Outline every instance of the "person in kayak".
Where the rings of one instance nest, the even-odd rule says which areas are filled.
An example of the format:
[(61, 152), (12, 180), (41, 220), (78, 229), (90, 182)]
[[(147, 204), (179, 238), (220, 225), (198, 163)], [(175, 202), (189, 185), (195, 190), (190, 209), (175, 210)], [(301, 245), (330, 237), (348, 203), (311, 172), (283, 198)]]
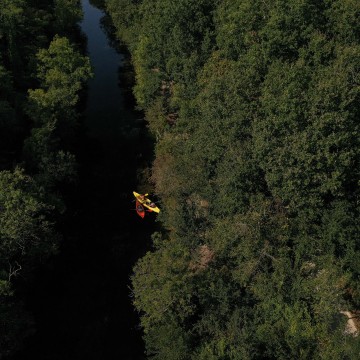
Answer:
[(146, 196), (149, 194), (143, 194), (145, 195), (140, 194), (142, 195), (139, 195), (140, 200), (142, 201), (146, 201), (147, 200)]

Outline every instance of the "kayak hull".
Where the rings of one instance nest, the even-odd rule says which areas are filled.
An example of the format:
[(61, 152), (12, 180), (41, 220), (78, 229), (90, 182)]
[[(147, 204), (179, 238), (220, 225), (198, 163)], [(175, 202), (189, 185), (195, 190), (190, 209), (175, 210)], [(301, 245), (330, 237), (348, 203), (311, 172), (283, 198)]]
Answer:
[(133, 191), (133, 195), (135, 196), (136, 200), (137, 201), (142, 205), (149, 210), (153, 212), (159, 213), (160, 211), (160, 210), (157, 206), (153, 207), (152, 207), (149, 205), (153, 202), (151, 200), (145, 197), (145, 199), (141, 199), (142, 195), (143, 194), (136, 193), (138, 192)]
[(136, 200), (136, 211), (138, 215), (142, 218), (146, 217), (145, 216), (145, 211), (144, 207), (140, 202)]

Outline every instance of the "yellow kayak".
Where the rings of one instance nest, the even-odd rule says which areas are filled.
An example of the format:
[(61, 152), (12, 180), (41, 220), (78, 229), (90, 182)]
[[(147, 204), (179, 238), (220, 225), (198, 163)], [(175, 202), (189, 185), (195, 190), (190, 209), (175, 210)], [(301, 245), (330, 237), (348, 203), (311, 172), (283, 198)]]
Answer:
[(160, 209), (155, 205), (156, 204), (146, 197), (147, 194), (143, 195), (144, 194), (140, 194), (134, 191), (133, 190), (133, 194), (135, 197), (139, 202), (140, 203), (149, 210), (158, 213), (160, 212)]

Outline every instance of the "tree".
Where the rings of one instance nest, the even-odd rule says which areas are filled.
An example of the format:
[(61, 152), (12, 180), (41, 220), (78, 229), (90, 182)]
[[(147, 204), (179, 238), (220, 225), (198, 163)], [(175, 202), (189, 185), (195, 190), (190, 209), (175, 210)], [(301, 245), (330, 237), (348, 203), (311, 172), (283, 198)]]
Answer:
[(30, 106), (29, 113), (34, 120), (39, 124), (43, 124), (52, 119), (59, 121), (67, 122), (71, 124), (76, 118), (74, 107), (77, 103), (79, 98), (78, 93), (84, 83), (91, 75), (91, 66), (88, 58), (83, 56), (72, 46), (67, 38), (55, 36), (48, 49), (43, 49), (38, 52), (37, 56), (38, 62), (37, 75), (41, 83), (41, 87), (34, 90), (29, 90), (29, 94)]
[(73, 27), (81, 20), (83, 15), (79, 0), (55, 0), (54, 2), (55, 32), (59, 34), (69, 32), (69, 28)]
[(14, 70), (17, 71), (21, 63), (18, 52), (17, 45), (24, 21), (24, 16), (23, 16), (25, 4), (25, 0), (3, 0), (2, 5), (0, 16), (0, 45), (2, 40), (4, 43), (5, 41), (6, 51), (9, 62)]
[(34, 268), (56, 251), (59, 235), (54, 231), (52, 223), (48, 220), (49, 214), (53, 211), (53, 207), (44, 202), (44, 194), (32, 178), (26, 175), (22, 169), (18, 168), (13, 171), (0, 171), (0, 315), (1, 319), (0, 334), (0, 355), (8, 355), (22, 343), (23, 339), (32, 332), (33, 321), (31, 315), (24, 310), (20, 299), (15, 294), (13, 283), (17, 276), (21, 275), (22, 279), (26, 279)]
[(34, 90), (29, 90), (28, 114), (34, 121), (37, 126), (32, 131), (32, 135), (25, 141), (25, 152), (29, 169), (40, 174), (43, 184), (52, 185), (65, 179), (72, 180), (75, 170), (74, 156), (67, 151), (59, 150), (60, 145), (76, 125), (77, 115), (75, 107), (79, 99), (78, 94), (86, 80), (91, 76), (91, 70), (89, 58), (83, 56), (72, 46), (67, 38), (55, 36), (48, 49), (42, 49), (37, 53), (38, 65), (37, 74), (41, 87)]
[(346, 320), (339, 310), (359, 311), (358, 261), (359, 177), (359, 26), (356, 22), (360, 8), (357, 1), (278, 0), (273, 2), (239, 0), (215, 2), (186, 0), (178, 2), (151, 0), (121, 2), (125, 7), (124, 18), (120, 19), (121, 9), (116, 1), (108, 0), (108, 8), (115, 16), (115, 24), (132, 51), (137, 83), (134, 90), (138, 103), (145, 111), (149, 126), (157, 141), (152, 176), (156, 192), (161, 196), (163, 208), (159, 218), (166, 230), (164, 237), (134, 268), (133, 282), (136, 308), (140, 311), (149, 355), (159, 358), (183, 359), (178, 349), (189, 359), (334, 359), (359, 357), (358, 339), (344, 334)]

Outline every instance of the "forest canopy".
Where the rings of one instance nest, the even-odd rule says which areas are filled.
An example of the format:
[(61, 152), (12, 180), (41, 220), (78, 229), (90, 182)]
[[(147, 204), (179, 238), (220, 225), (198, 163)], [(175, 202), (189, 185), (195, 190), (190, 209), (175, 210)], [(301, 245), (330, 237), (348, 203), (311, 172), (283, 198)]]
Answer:
[(134, 304), (140, 313), (149, 357), (157, 359), (357, 359), (360, 355), (359, 337), (345, 331), (348, 318), (343, 314), (350, 311), (359, 329), (360, 297), (359, 191), (360, 43), (360, 3), (355, 0), (297, 1), (203, 0), (107, 0), (106, 5), (121, 38), (130, 49), (136, 74), (135, 95), (139, 106), (144, 110), (149, 129), (157, 143), (151, 178), (162, 203), (161, 221), (163, 230), (153, 235), (154, 247), (135, 266), (133, 278)]
[(84, 84), (91, 75), (91, 69), (89, 60), (71, 38), (82, 15), (82, 11), (79, 0), (55, 0), (51, 1), (25, 0), (2, 0), (0, 6), (0, 320), (0, 358), (13, 355), (20, 348), (25, 338), (34, 332), (34, 322), (32, 314), (23, 306), (27, 292), (34, 282), (34, 273), (51, 255), (56, 253), (61, 239), (56, 223), (64, 212), (65, 206), (61, 192), (61, 186), (76, 179), (76, 160), (71, 151), (71, 144), (78, 117), (78, 106), (79, 94)]

